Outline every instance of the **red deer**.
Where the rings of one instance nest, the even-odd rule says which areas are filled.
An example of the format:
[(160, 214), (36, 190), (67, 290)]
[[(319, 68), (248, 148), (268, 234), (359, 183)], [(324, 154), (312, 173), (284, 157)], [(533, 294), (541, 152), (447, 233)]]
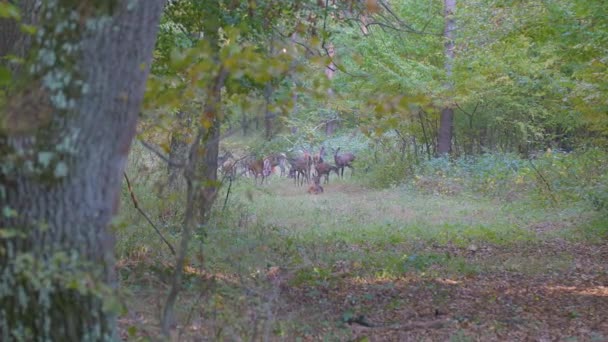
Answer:
[(325, 155), (325, 151), (324, 146), (322, 146), (318, 154), (315, 154), (313, 157), (313, 164), (316, 165), (320, 163), (323, 163), (323, 158)]
[(287, 158), (285, 154), (283, 153), (276, 153), (267, 157), (267, 158), (270, 162), (272, 169), (274, 169), (277, 165), (280, 169), (280, 175), (281, 177), (286, 175), (287, 174), (286, 170), (287, 166)]
[(317, 176), (314, 176), (313, 179), (314, 184), (313, 184), (309, 187), (308, 192), (310, 194), (319, 194), (324, 192), (323, 188), (320, 184), (320, 178), (317, 174)]
[(257, 160), (250, 161), (248, 164), (248, 169), (250, 173), (252, 173), (255, 179), (255, 183), (257, 186), (257, 180), (260, 175), (262, 179), (260, 185), (262, 185), (264, 181), (265, 178), (270, 174), (268, 170), (269, 162), (268, 164), (267, 159), (261, 160), (255, 159)]
[(355, 159), (354, 153), (345, 153), (340, 155), (338, 154), (340, 149), (339, 147), (338, 149), (336, 149), (334, 154), (334, 158), (336, 165), (336, 166), (341, 173), (340, 175), (342, 179), (344, 175), (344, 171), (345, 167), (347, 167), (351, 169), (351, 177), (353, 173), (354, 175), (354, 166), (353, 168), (352, 163)]
[(338, 169), (337, 167), (324, 162), (322, 162), (315, 165), (316, 173), (318, 177), (325, 176), (325, 179), (324, 184), (327, 184), (329, 181), (329, 175), (333, 170), (339, 177)]
[(220, 167), (220, 172), (226, 177), (227, 177), (232, 180), (235, 178), (236, 174), (236, 166), (237, 162), (229, 151), (228, 151), (223, 155), (219, 157), (218, 158), (218, 164)]
[(304, 156), (297, 159), (290, 160), (291, 168), (289, 172), (290, 177), (294, 177), (294, 181), (297, 186), (299, 180), (301, 175), (301, 180), (300, 185), (303, 185), (304, 179), (309, 183), (310, 169), (309, 159)]
[(309, 150), (304, 150), (304, 152), (302, 157), (305, 161), (307, 166), (306, 174), (307, 172), (307, 182), (309, 182), (309, 178), (311, 174), (311, 170), (313, 163), (313, 156), (307, 151)]
[(237, 166), (236, 165), (236, 161), (230, 159), (225, 161), (221, 164), (221, 171), (224, 175), (224, 176), (230, 178), (228, 179), (233, 180), (235, 179)]

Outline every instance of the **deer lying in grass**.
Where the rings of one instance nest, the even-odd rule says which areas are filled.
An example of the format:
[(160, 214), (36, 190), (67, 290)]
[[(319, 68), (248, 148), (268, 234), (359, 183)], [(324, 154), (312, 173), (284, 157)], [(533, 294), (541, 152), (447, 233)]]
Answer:
[(324, 176), (325, 177), (324, 184), (327, 184), (329, 181), (329, 175), (333, 170), (339, 177), (338, 169), (337, 167), (324, 162), (321, 162), (315, 165), (315, 167), (316, 173), (318, 177)]
[(319, 194), (324, 192), (323, 188), (320, 184), (320, 177), (317, 175), (313, 177), (313, 184), (309, 186), (308, 193), (311, 194)]
[(341, 173), (340, 175), (342, 179), (344, 175), (344, 171), (345, 167), (347, 167), (351, 169), (351, 177), (353, 173), (354, 175), (354, 169), (352, 165), (352, 163), (355, 159), (355, 157), (353, 153), (345, 153), (340, 155), (338, 154), (340, 149), (339, 147), (338, 149), (336, 149), (334, 154), (334, 158), (336, 165), (336, 166)]

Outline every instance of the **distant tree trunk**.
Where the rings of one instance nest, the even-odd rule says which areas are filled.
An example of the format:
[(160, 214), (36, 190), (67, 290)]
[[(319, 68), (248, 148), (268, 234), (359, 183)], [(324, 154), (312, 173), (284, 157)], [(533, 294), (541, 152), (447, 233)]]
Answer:
[[(185, 168), (186, 198), (186, 207), (181, 242), (177, 257), (172, 280), (172, 285), (166, 300), (161, 319), (161, 332), (168, 339), (172, 325), (175, 321), (175, 304), (181, 288), (183, 269), (187, 257), (191, 234), (194, 227), (203, 225), (207, 222), (209, 212), (216, 197), (219, 186), (217, 179), (218, 159), (221, 122), (219, 113), (221, 109), (222, 92), (228, 72), (220, 60), (219, 30), (218, 21), (210, 20), (205, 22), (204, 27), (205, 37), (214, 51), (212, 63), (219, 66), (214, 78), (208, 85), (206, 93), (206, 100), (203, 110), (203, 115), (200, 117), (196, 135), (189, 149), (188, 160)], [(220, 2), (210, 2), (208, 6), (220, 6)], [(215, 13), (219, 12), (219, 7), (210, 10)], [(198, 220), (195, 212), (199, 213)]]
[[(333, 60), (335, 57), (335, 49), (334, 45), (330, 43), (327, 47), (326, 50), (327, 53), (329, 58), (330, 58), (330, 62), (325, 69), (325, 72), (327, 79), (331, 81), (334, 78), (337, 68)], [(327, 91), (329, 97), (333, 96), (333, 89), (330, 87)]]
[(247, 135), (250, 123), (250, 121), (247, 117), (243, 111), (241, 118), (241, 126), (243, 133), (244, 136)]
[(182, 174), (183, 172), (183, 167), (178, 166), (178, 164), (184, 165), (187, 158), (188, 148), (186, 132), (188, 131), (188, 122), (190, 118), (188, 113), (187, 115), (185, 110), (181, 110), (176, 114), (178, 127), (172, 132), (170, 144), (169, 159), (175, 164), (168, 164), (168, 181), (167, 185), (170, 191), (174, 191), (182, 188), (183, 182)]
[[(295, 118), (297, 114), (297, 107), (298, 95), (296, 91), (294, 89), (294, 92), (292, 96), (293, 106), (293, 110), (291, 115)], [(290, 128), (291, 134), (295, 135), (298, 131), (298, 127), (294, 126), (293, 126)], [(294, 87), (295, 89), (295, 85), (294, 83)]]
[[(57, 2), (52, 6), (36, 0), (18, 1), (26, 19), (35, 4), (39, 4), (42, 21), (33, 25), (42, 26), (39, 34), (44, 35), (45, 47), (56, 53), (52, 66), (41, 58), (35, 59), (36, 67), (23, 69), (14, 76), (23, 80), (32, 69), (36, 73), (30, 82), (11, 96), (4, 109), (7, 115), (0, 136), (0, 157), (3, 167), (0, 173), (0, 204), (4, 212), (0, 217), (0, 232), (15, 232), (0, 241), (0, 341), (117, 341), (113, 296), (115, 284), (114, 263), (114, 236), (108, 225), (118, 206), (122, 176), (136, 125), (152, 55), (159, 18), (164, 4), (163, 0), (119, 1), (112, 10), (97, 2), (86, 3), (81, 11), (74, 11), (72, 2)], [(37, 40), (24, 38), (13, 21), (1, 20), (0, 25), (0, 50), (3, 58), (8, 54), (25, 57), (25, 51), (35, 51)], [(50, 24), (67, 23), (61, 35), (54, 34)], [(45, 77), (67, 75), (48, 86)], [(99, 25), (85, 26), (84, 22), (94, 22)], [(65, 50), (66, 45), (77, 50)]]
[(326, 121), (325, 126), (326, 135), (329, 136), (333, 135), (338, 126), (339, 122), (337, 119), (331, 119)]
[[(452, 68), (454, 57), (454, 30), (456, 29), (455, 25), (454, 14), (456, 6), (456, 0), (444, 0), (444, 12), (445, 20), (444, 35), (445, 43), (444, 48), (445, 58), (446, 86), (446, 91), (449, 92), (453, 87), (451, 79), (452, 73)], [(451, 153), (452, 147), (453, 128), (454, 118), (454, 111), (452, 105), (449, 100), (441, 111), (440, 126), (438, 133), (438, 138), (437, 151), (439, 155), (443, 155)]]
[(271, 140), (274, 135), (273, 122), (274, 124), (274, 114), (271, 110), (271, 98), (273, 91), (273, 87), (271, 81), (268, 81), (265, 86), (264, 93), (265, 107), (264, 105), (265, 110), (265, 114), (264, 118), (265, 122), (265, 136), (267, 140)]
[(206, 184), (201, 188), (202, 194), (200, 197), (200, 223), (206, 222), (207, 215), (216, 197), (218, 185), (216, 183), (218, 179), (217, 176), (219, 148), (221, 123), (219, 114), (222, 99), (221, 92), (228, 74), (228, 72), (222, 67), (219, 71), (214, 81), (211, 85), (208, 92), (208, 99), (204, 109), (205, 116), (212, 121), (212, 125), (208, 129), (203, 139), (204, 149), (201, 153), (202, 157), (198, 178)]
[(425, 147), (426, 145), (426, 150), (429, 161), (431, 158), (431, 154), (430, 141), (426, 131), (424, 123), (423, 114), (424, 113), (422, 110), (418, 110), (418, 115), (422, 130), (424, 142)]
[[(265, 83), (264, 94), (264, 98), (265, 102), (264, 109), (265, 135), (267, 140), (271, 140), (274, 135), (274, 114), (271, 109), (271, 100), (274, 89), (273, 88), (272, 79)], [(269, 48), (268, 52), (271, 57), (274, 53), (274, 37), (275, 36), (271, 35), (269, 44)]]
[[(292, 62), (291, 67), (292, 71), (290, 73), (293, 83), (293, 92), (292, 96), (293, 108), (291, 115), (292, 118), (296, 118), (298, 111), (298, 101), (297, 84), (297, 80), (295, 72), (295, 68), (297, 64), (297, 60), (295, 57)], [(295, 51), (297, 51), (296, 49), (297, 43), (296, 45), (298, 35), (295, 31), (291, 37), (292, 46)], [(291, 126), (290, 129), (291, 134), (295, 135), (299, 129), (295, 126)], [(294, 56), (297, 53), (294, 51)]]

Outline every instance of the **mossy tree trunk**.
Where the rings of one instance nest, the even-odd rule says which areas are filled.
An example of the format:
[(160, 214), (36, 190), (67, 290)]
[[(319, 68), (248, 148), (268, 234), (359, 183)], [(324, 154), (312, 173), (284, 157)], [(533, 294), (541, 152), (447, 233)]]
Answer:
[[(6, 20), (0, 22), (0, 53), (4, 57), (10, 54), (26, 58), (26, 67), (13, 68), (13, 85), (2, 92), (4, 107), (0, 116), (0, 157), (2, 164), (0, 177), (0, 340), (100, 341), (116, 339), (115, 314), (112, 303), (115, 284), (114, 265), (114, 238), (109, 225), (118, 205), (122, 174), (133, 137), (155, 40), (158, 22), (165, 0), (111, 1), (45, 1), (25, 0), (19, 2), (25, 22), (38, 28), (37, 34), (27, 38), (16, 28), (19, 24)], [(36, 21), (33, 10), (44, 20)]]

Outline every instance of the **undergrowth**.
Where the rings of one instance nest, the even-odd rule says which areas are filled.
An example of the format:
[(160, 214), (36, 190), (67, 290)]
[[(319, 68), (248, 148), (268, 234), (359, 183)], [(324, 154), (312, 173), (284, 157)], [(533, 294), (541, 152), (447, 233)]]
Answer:
[[(198, 227), (191, 242), (184, 283), (183, 305), (177, 315), (188, 322), (193, 317), (215, 317), (206, 327), (219, 339), (250, 338), (253, 331), (270, 327), (274, 336), (305, 335), (321, 327), (304, 309), (287, 316), (276, 316), (291, 303), (277, 299), (282, 285), (307, 290), (313, 298), (315, 291), (342, 286), (345, 281), (392, 280), (413, 276), (425, 279), (471, 277), (487, 274), (532, 274), (562, 271), (570, 267), (573, 257), (566, 252), (541, 261), (528, 254), (509, 254), (555, 237), (587, 241), (608, 238), (605, 207), (607, 155), (595, 149), (581, 154), (547, 153), (530, 162), (511, 155), (486, 155), (473, 159), (438, 159), (418, 164), (406, 160), (365, 170), (365, 158), (358, 160), (354, 177), (332, 178), (321, 196), (307, 195), (305, 187), (295, 187), (292, 180), (272, 177), (262, 186), (255, 186), (252, 179), (242, 177), (232, 184), (229, 197), (225, 186), (220, 192), (209, 223)], [(159, 297), (152, 293), (169, 285), (175, 259), (148, 222), (134, 208), (128, 191), (124, 188), (121, 214), (115, 221), (119, 275), (127, 296), (143, 296), (156, 303), (141, 310), (161, 311)], [(179, 245), (183, 206), (181, 193), (162, 188), (165, 169), (157, 167), (145, 152), (139, 151), (139, 159), (132, 160), (128, 170), (139, 205), (173, 246)], [(335, 327), (326, 328), (339, 334), (339, 339), (348, 338), (348, 334)], [(500, 251), (499, 256), (487, 257), (494, 250)]]

